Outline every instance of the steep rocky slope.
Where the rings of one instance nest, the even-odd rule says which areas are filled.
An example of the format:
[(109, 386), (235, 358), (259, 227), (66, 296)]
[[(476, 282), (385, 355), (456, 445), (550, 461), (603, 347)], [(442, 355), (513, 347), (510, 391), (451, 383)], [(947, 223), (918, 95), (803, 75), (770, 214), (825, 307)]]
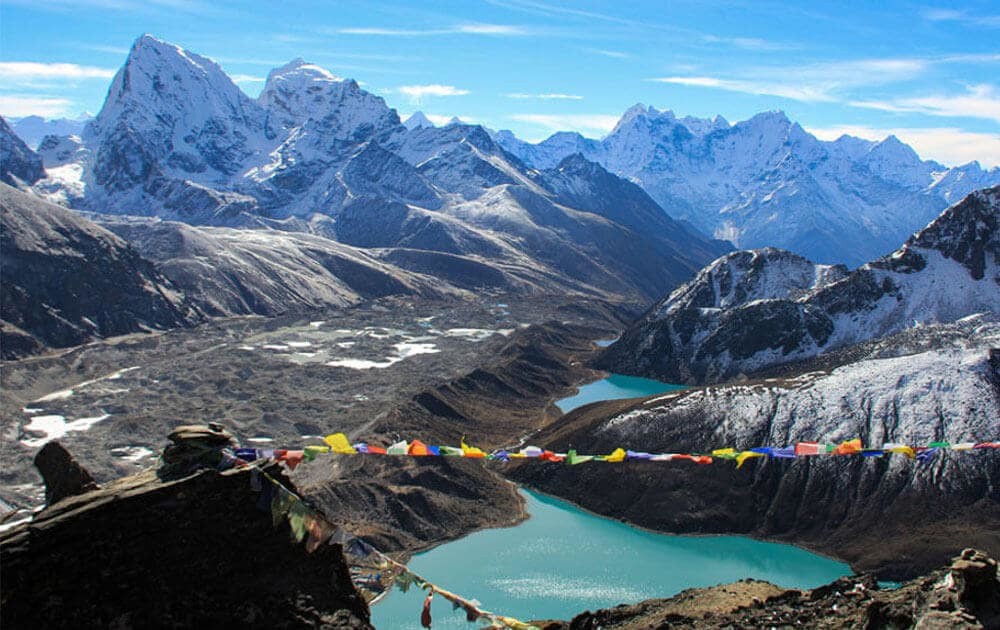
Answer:
[(45, 176), (41, 157), (29, 148), (14, 132), (8, 125), (5, 119), (0, 116), (0, 181), (11, 186), (30, 186)]
[(0, 183), (0, 216), (2, 223), (0, 246), (2, 261), (2, 309), (4, 358), (11, 358), (46, 346), (63, 347), (80, 344), (91, 339), (134, 332), (191, 325), (203, 317), (152, 264), (117, 236), (65, 209), (45, 202), (34, 196)]
[(689, 282), (655, 305), (643, 318), (631, 326), (597, 363), (600, 367), (618, 372), (655, 377), (670, 382), (697, 383), (716, 382), (820, 355), (839, 348), (928, 323), (952, 321), (977, 312), (1000, 314), (1000, 187), (973, 193), (946, 211), (897, 250), (850, 273), (841, 268), (816, 265), (785, 252), (770, 250), (733, 253), (713, 262)]
[[(994, 554), (1000, 552), (1000, 454), (985, 450), (968, 453), (940, 452), (927, 463), (912, 462), (900, 454), (882, 458), (844, 457), (750, 460), (741, 469), (722, 459), (709, 466), (633, 462), (620, 466), (521, 466), (512, 472), (514, 478), (573, 501), (590, 510), (661, 531), (711, 533), (741, 533), (790, 541), (850, 562), (856, 570), (873, 571), (890, 578), (913, 576), (941, 563), (963, 546), (976, 545)], [(837, 442), (857, 437), (875, 449), (888, 442), (922, 445), (932, 441), (977, 442), (995, 439), (1000, 408), (1000, 364), (996, 350), (1000, 342), (1000, 324), (976, 316), (954, 324), (930, 325), (836, 352), (819, 361), (798, 366), (798, 375), (693, 389), (643, 400), (602, 403), (577, 410), (536, 438), (544, 446), (564, 450), (571, 445), (582, 452), (607, 452), (616, 447), (655, 452), (704, 452), (725, 447), (783, 446), (801, 441)]]
[(1000, 167), (987, 171), (974, 163), (950, 169), (931, 161), (922, 161), (912, 149), (893, 137), (877, 143), (846, 136), (835, 142), (821, 142), (779, 112), (765, 112), (731, 126), (725, 119), (677, 118), (672, 112), (636, 105), (625, 112), (613, 131), (599, 142), (573, 133), (558, 133), (538, 144), (525, 143), (506, 131), (494, 135), (501, 146), (537, 168), (551, 168), (571, 154), (579, 154), (642, 186), (672, 217), (688, 221), (704, 232), (730, 241), (740, 248), (780, 247), (821, 262), (857, 265), (883, 255), (945, 208), (975, 189), (1000, 184)]
[[(261, 625), (280, 628), (303, 627), (370, 628), (368, 607), (352, 582), (340, 545), (323, 545), (310, 555), (302, 545), (290, 541), (288, 524), (273, 526), (270, 512), (257, 507), (259, 494), (252, 490), (250, 469), (220, 473), (209, 469), (176, 480), (161, 481), (153, 470), (113, 481), (102, 488), (62, 499), (37, 514), (32, 522), (0, 533), (0, 559), (4, 568), (4, 586), (0, 604), (0, 617), (5, 627), (77, 628), (83, 626), (173, 627)], [(276, 466), (268, 472), (292, 486)]]
[(702, 589), (691, 589), (666, 600), (648, 600), (638, 604), (582, 613), (569, 622), (543, 624), (544, 630), (574, 630), (662, 628), (718, 628), (749, 627), (787, 628), (803, 627), (818, 628), (1000, 628), (1000, 582), (997, 578), (997, 561), (987, 555), (970, 548), (965, 550), (946, 567), (932, 571), (895, 589), (883, 590), (871, 575), (848, 577), (809, 591), (785, 590), (765, 582), (749, 580)]

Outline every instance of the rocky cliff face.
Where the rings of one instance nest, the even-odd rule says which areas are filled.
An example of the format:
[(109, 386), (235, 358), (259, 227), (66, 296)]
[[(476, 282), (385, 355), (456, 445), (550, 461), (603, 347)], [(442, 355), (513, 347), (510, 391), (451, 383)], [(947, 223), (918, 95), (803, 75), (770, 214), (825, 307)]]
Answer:
[[(0, 534), (0, 558), (4, 567), (4, 587), (0, 603), (0, 616), (5, 627), (153, 627), (236, 626), (370, 628), (368, 606), (354, 587), (340, 545), (323, 545), (309, 555), (302, 544), (291, 543), (287, 522), (275, 529), (269, 512), (257, 508), (258, 494), (252, 490), (250, 470), (203, 471), (172, 481), (160, 481), (153, 470), (115, 481), (102, 488), (60, 500), (36, 515), (33, 521)], [(291, 485), (276, 467), (268, 472)]]
[[(719, 461), (709, 466), (633, 462), (622, 466), (522, 467), (513, 471), (514, 478), (571, 500), (588, 509), (666, 532), (741, 533), (792, 541), (851, 562), (856, 570), (875, 571), (884, 576), (913, 576), (944, 561), (965, 545), (977, 545), (993, 554), (1000, 552), (1000, 457), (996, 452), (979, 451), (970, 453), (943, 452), (927, 463), (917, 463), (899, 455), (883, 458), (845, 457), (751, 460), (738, 470), (731, 462)], [(845, 349), (814, 363), (799, 366), (798, 375), (694, 389), (651, 398), (642, 402), (609, 402), (577, 410), (538, 438), (547, 447), (565, 450), (570, 445), (582, 452), (608, 452), (615, 447), (654, 452), (703, 452), (725, 447), (782, 446), (800, 441), (836, 442), (856, 437), (875, 449), (888, 442), (923, 445), (932, 441), (977, 442), (993, 439), (1000, 414), (1000, 383), (993, 351), (1000, 342), (1000, 325), (981, 318), (969, 318), (956, 324), (924, 326), (895, 336)]]
[(0, 184), (0, 202), (2, 263), (4, 358), (10, 358), (42, 346), (63, 347), (79, 344), (91, 339), (121, 334), (190, 325), (203, 317), (152, 264), (115, 235), (65, 209), (45, 202), (34, 196)]
[(953, 321), (974, 313), (1000, 313), (1000, 187), (974, 193), (947, 210), (894, 253), (847, 274), (846, 269), (813, 264), (790, 254), (773, 250), (738, 252), (719, 259), (651, 309), (641, 320), (629, 328), (598, 362), (601, 367), (614, 371), (656, 377), (669, 382), (698, 383), (715, 382), (828, 353), (832, 350), (927, 323)]
[(12, 186), (30, 186), (45, 176), (41, 158), (33, 151), (17, 136), (4, 119), (0, 116), (0, 181)]

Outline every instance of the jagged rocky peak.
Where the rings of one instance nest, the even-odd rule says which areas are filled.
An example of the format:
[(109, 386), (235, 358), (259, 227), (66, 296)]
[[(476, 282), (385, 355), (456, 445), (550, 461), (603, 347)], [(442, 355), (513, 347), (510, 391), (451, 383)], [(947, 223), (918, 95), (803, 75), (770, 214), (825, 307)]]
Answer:
[[(436, 127), (426, 116), (422, 111), (416, 111), (408, 117), (406, 121), (403, 124), (407, 129), (428, 128)], [(499, 132), (502, 133), (510, 133), (509, 131), (507, 132)]]
[(126, 190), (160, 173), (207, 183), (217, 181), (240, 171), (244, 161), (253, 154), (263, 132), (263, 115), (258, 105), (241, 91), (214, 61), (144, 34), (134, 44), (124, 65), (115, 76), (102, 109), (85, 131), (85, 140), (96, 152), (94, 172), (96, 182), (111, 190)]
[(339, 137), (368, 136), (375, 132), (391, 128), (401, 124), (395, 111), (387, 107), (383, 99), (361, 89), (356, 81), (339, 77), (321, 67), (299, 58), (271, 71), (259, 99), (261, 106), (284, 128), (288, 129), (300, 126), (309, 121), (322, 121), (325, 131), (335, 134)]
[(848, 275), (846, 266), (817, 264), (797, 254), (776, 248), (735, 251), (720, 257), (698, 273), (694, 279), (680, 287), (658, 305), (655, 311), (662, 317), (688, 309), (726, 309), (753, 301), (792, 297), (833, 283)]
[(32, 185), (45, 176), (42, 159), (21, 140), (8, 125), (6, 120), (0, 116), (0, 180), (12, 186)]
[(949, 208), (925, 228), (910, 238), (902, 248), (887, 258), (872, 265), (900, 271), (906, 270), (921, 271), (927, 264), (928, 250), (935, 250), (945, 257), (963, 265), (975, 280), (982, 280), (990, 268), (1000, 291), (1000, 206), (1000, 186), (971, 193), (962, 201)]

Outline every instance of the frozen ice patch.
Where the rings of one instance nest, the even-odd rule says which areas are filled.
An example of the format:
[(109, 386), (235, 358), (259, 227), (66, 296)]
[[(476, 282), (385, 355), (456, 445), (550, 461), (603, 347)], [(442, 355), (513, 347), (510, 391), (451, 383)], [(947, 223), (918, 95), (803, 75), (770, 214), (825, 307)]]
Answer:
[(313, 346), (312, 342), (306, 341), (291, 341), (287, 342), (287, 346), (293, 348), (303, 348)]

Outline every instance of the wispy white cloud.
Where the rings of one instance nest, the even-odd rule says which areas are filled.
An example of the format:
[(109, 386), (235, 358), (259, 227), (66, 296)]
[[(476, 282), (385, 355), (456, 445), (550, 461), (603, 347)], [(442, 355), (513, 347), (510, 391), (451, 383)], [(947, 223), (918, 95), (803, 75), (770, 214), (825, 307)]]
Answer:
[(508, 93), (503, 96), (513, 99), (549, 100), (583, 100), (584, 96), (564, 93)]
[(529, 29), (521, 26), (501, 24), (477, 23), (464, 23), (447, 27), (422, 29), (410, 29), (375, 27), (354, 27), (333, 29), (336, 34), (354, 35), (412, 37), (446, 35), (513, 36), (525, 36), (534, 33)]
[(710, 34), (703, 36), (703, 40), (710, 43), (719, 43), (728, 45), (747, 50), (762, 51), (785, 51), (801, 48), (801, 45), (787, 42), (783, 42), (751, 37), (723, 37)]
[(0, 115), (7, 117), (20, 117), (34, 115), (51, 118), (65, 115), (72, 104), (70, 100), (62, 98), (32, 96), (28, 95), (0, 95)]
[(1000, 14), (982, 15), (972, 14), (965, 10), (958, 10), (947, 8), (931, 8), (923, 11), (922, 14), (925, 19), (932, 21), (944, 21), (957, 22), (990, 28), (1000, 28)]
[(651, 79), (652, 81), (671, 84), (698, 87), (715, 88), (728, 91), (757, 95), (768, 95), (808, 102), (818, 102), (835, 100), (828, 92), (827, 88), (820, 86), (797, 85), (783, 82), (720, 79), (714, 77), (696, 76), (677, 76)]
[(586, 135), (603, 135), (612, 130), (619, 120), (619, 116), (615, 115), (593, 114), (514, 114), (509, 117), (510, 119), (542, 127), (548, 132), (563, 131), (577, 131)]
[(71, 63), (51, 63), (16, 61), (0, 62), (0, 80), (17, 83), (56, 79), (65, 80), (106, 79), (113, 77), (115, 73), (115, 69), (79, 65)]
[(631, 57), (630, 54), (620, 51), (606, 49), (592, 48), (585, 48), (584, 50), (591, 53), (615, 59), (627, 59)]
[(262, 83), (266, 81), (265, 77), (247, 74), (235, 74), (230, 76), (231, 80), (235, 83)]
[(121, 46), (99, 45), (93, 45), (89, 44), (83, 46), (84, 49), (105, 53), (119, 55), (127, 55), (131, 50), (127, 47)]
[(434, 84), (427, 84), (423, 85), (409, 85), (397, 87), (395, 91), (409, 97), (412, 101), (417, 102), (421, 101), (424, 97), (437, 97), (460, 96), (470, 94), (469, 90), (458, 88), (452, 85)]
[(872, 140), (880, 140), (893, 135), (910, 145), (925, 159), (933, 159), (948, 165), (961, 165), (975, 160), (988, 167), (1000, 166), (1000, 134), (978, 133), (950, 127), (910, 128), (878, 128), (860, 125), (840, 125), (827, 127), (807, 127), (807, 131), (823, 140), (834, 140), (845, 134)]
[(1000, 91), (993, 85), (982, 84), (967, 87), (965, 94), (949, 95), (936, 95), (877, 101), (873, 100), (849, 102), (850, 106), (893, 112), (916, 113), (942, 117), (965, 117), (980, 118), (1000, 122)]
[(809, 65), (777, 67), (773, 66), (744, 69), (738, 77), (696, 76), (672, 76), (649, 79), (654, 82), (712, 88), (749, 94), (775, 96), (808, 102), (829, 102), (842, 100), (842, 94), (855, 88), (896, 82), (913, 78), (921, 74), (931, 64), (925, 59), (897, 59), (887, 58), (821, 63)]

